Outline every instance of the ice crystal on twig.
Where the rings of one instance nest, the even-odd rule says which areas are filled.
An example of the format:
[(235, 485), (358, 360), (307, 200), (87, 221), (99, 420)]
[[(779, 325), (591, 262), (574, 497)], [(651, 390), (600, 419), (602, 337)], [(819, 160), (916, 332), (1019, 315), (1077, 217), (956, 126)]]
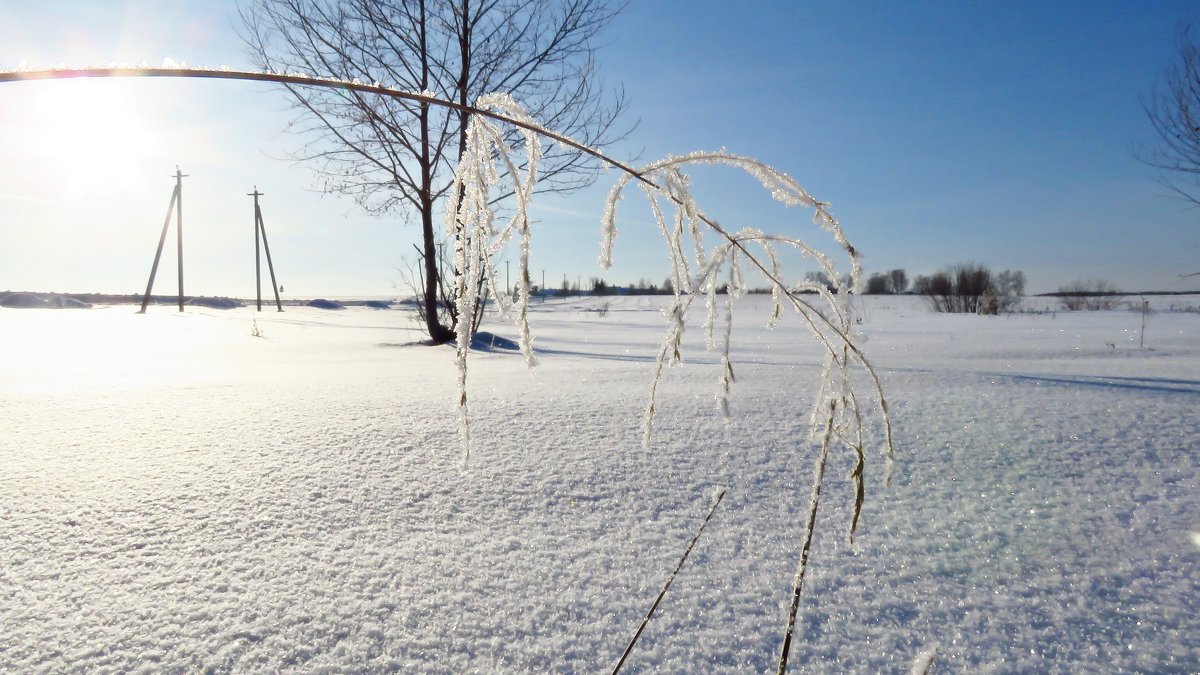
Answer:
[[(470, 441), (467, 411), (467, 357), (471, 344), (471, 317), (480, 298), (479, 292), (485, 285), (505, 315), (509, 314), (511, 305), (508, 293), (498, 282), (494, 258), (516, 235), (520, 235), (519, 288), (515, 320), (520, 334), (520, 347), (529, 366), (535, 365), (528, 322), (530, 229), (529, 204), (536, 182), (537, 163), (541, 152), (540, 138), (533, 130), (523, 128), (526, 156), (523, 165), (512, 158), (512, 150), (504, 140), (504, 131), (496, 122), (481, 115), (472, 115), (469, 122), (466, 148), (455, 175), (446, 212), (447, 231), (455, 243), (453, 262), (456, 271), (454, 293), (458, 312), (456, 361), (458, 369), (460, 428), (464, 449), (464, 462), (469, 461)], [(475, 107), (497, 112), (532, 125), (533, 121), (508, 94), (490, 94), (480, 98)], [(509, 179), (508, 189), (514, 194), (515, 212), (503, 227), (496, 228), (496, 214), (492, 207), (494, 190), (506, 175)]]
[[(667, 158), (622, 176), (609, 192), (602, 221), (601, 266), (611, 266), (617, 207), (629, 182), (636, 181), (647, 197), (650, 210), (667, 245), (674, 296), (667, 314), (667, 330), (659, 351), (644, 420), (644, 442), (651, 440), (656, 405), (657, 385), (665, 368), (682, 362), (681, 344), (688, 312), (697, 296), (705, 296), (705, 329), (708, 346), (720, 350), (722, 367), (716, 396), (721, 414), (729, 420), (729, 393), (735, 377), (730, 353), (733, 309), (737, 298), (746, 290), (746, 269), (757, 272), (771, 289), (773, 305), (771, 326), (780, 320), (788, 307), (801, 317), (825, 349), (824, 364), (810, 418), (810, 428), (815, 437), (830, 423), (832, 436), (854, 451), (858, 461), (853, 475), (859, 495), (863, 492), (862, 475), (865, 458), (861, 412), (852, 386), (851, 369), (855, 364), (868, 370), (884, 407), (879, 381), (856, 341), (849, 291), (860, 283), (861, 267), (857, 250), (850, 244), (837, 220), (828, 212), (828, 204), (815, 199), (791, 177), (759, 161), (720, 150)], [(750, 227), (732, 233), (703, 212), (691, 190), (691, 181), (683, 170), (690, 165), (722, 165), (740, 169), (757, 179), (774, 199), (786, 205), (813, 208), (813, 223), (831, 235), (851, 262), (848, 278), (841, 278), (831, 258), (797, 237), (766, 233)], [(818, 264), (833, 288), (813, 281), (785, 284), (779, 249), (792, 248)], [(718, 318), (716, 291), (721, 268), (728, 267), (725, 327), (718, 346), (714, 331)], [(717, 234), (722, 240), (708, 249), (703, 238), (706, 231)], [(851, 531), (856, 527), (861, 498), (856, 505)], [(891, 446), (889, 428), (886, 446)]]
[[(746, 290), (744, 269), (756, 272), (769, 285), (774, 305), (769, 325), (773, 327), (790, 307), (824, 347), (824, 362), (809, 420), (811, 436), (820, 442), (801, 555), (793, 581), (793, 594), (778, 671), (786, 670), (829, 455), (834, 442), (851, 451), (855, 462), (850, 477), (856, 489), (848, 536), (853, 540), (865, 497), (866, 458), (862, 411), (850, 372), (856, 364), (869, 374), (879, 401), (886, 435), (885, 452), (890, 473), (892, 445), (886, 400), (878, 377), (857, 343), (849, 292), (858, 286), (862, 270), (857, 250), (850, 244), (837, 220), (828, 212), (828, 204), (814, 198), (789, 176), (761, 162), (721, 151), (663, 159), (622, 177), (610, 191), (602, 222), (601, 264), (607, 268), (611, 264), (617, 206), (629, 181), (636, 180), (648, 199), (650, 210), (667, 244), (674, 298), (667, 315), (667, 330), (659, 351), (644, 418), (644, 443), (649, 444), (652, 435), (658, 385), (665, 367), (682, 363), (682, 339), (688, 311), (697, 296), (706, 296), (704, 326), (709, 349), (716, 348), (714, 332), (717, 319), (716, 284), (721, 268), (728, 266), (728, 283), (717, 397), (720, 412), (729, 424), (729, 396), (734, 377), (730, 354), (733, 309), (738, 296)], [(840, 277), (831, 258), (797, 237), (765, 233), (751, 227), (731, 232), (701, 211), (684, 170), (689, 165), (718, 164), (742, 170), (755, 178), (783, 205), (812, 208), (814, 223), (833, 237), (850, 261), (848, 277)], [(792, 248), (819, 265), (831, 287), (810, 280), (791, 285), (784, 282), (779, 249)], [(702, 240), (706, 231), (714, 232), (721, 240), (708, 249)]]

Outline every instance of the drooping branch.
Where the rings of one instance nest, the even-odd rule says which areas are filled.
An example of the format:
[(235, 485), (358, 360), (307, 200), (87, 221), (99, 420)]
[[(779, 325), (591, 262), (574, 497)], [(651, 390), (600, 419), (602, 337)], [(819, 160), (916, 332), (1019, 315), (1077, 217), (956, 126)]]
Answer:
[[(852, 275), (857, 269), (857, 251), (846, 240), (835, 220), (825, 209), (825, 204), (809, 196), (786, 175), (753, 161), (724, 153), (699, 153), (679, 158), (669, 158), (639, 170), (569, 137), (541, 126), (528, 117), (518, 117), (495, 110), (438, 98), (427, 93), (406, 91), (380, 84), (316, 76), (300, 73), (278, 73), (190, 67), (101, 67), (74, 69), (19, 70), (0, 72), (0, 83), (57, 79), (115, 77), (155, 77), (241, 80), (309, 87), (319, 87), (358, 93), (365, 93), (447, 108), (497, 121), (540, 136), (583, 153), (621, 171), (625, 175), (614, 190), (618, 198), (620, 186), (635, 180), (653, 194), (660, 194), (721, 237), (771, 284), (777, 304), (785, 299), (822, 339), (838, 366), (844, 370), (852, 359), (868, 372), (882, 408), (889, 458), (892, 446), (892, 433), (881, 381), (860, 347), (849, 337), (845, 315), (836, 323), (801, 295), (800, 291), (819, 289), (802, 285), (790, 287), (781, 279), (778, 264), (769, 266), (747, 248), (750, 242), (765, 238), (752, 232), (733, 234), (702, 213), (685, 197), (652, 180), (650, 174), (676, 168), (679, 164), (691, 162), (732, 164), (756, 176), (772, 194), (786, 203), (814, 207), (814, 221), (834, 234), (835, 240), (852, 256)], [(604, 220), (606, 230), (604, 260), (611, 252), (615, 198), (611, 196)], [(836, 359), (838, 351), (825, 337), (827, 329), (841, 345), (844, 359)], [(798, 240), (789, 240), (787, 244), (809, 250)], [(680, 306), (680, 322), (687, 308)], [(843, 295), (849, 290), (843, 287), (838, 292)], [(768, 250), (768, 258), (773, 258), (773, 251)]]
[[(528, 202), (535, 188), (541, 137), (617, 168), (623, 175), (610, 194), (603, 218), (602, 265), (610, 262), (617, 203), (624, 187), (633, 181), (642, 187), (667, 245), (672, 264), (673, 303), (668, 313), (668, 328), (660, 348), (645, 421), (647, 439), (654, 419), (655, 396), (664, 367), (681, 361), (685, 317), (695, 298), (707, 296), (706, 330), (710, 347), (715, 343), (717, 275), (727, 265), (729, 281), (718, 400), (723, 415), (728, 418), (728, 392), (734, 378), (730, 354), (733, 302), (745, 289), (743, 263), (769, 282), (775, 304), (772, 326), (789, 304), (825, 348), (825, 360), (809, 428), (821, 445), (802, 554), (798, 568), (779, 671), (785, 670), (811, 545), (827, 459), (833, 439), (854, 453), (855, 465), (850, 477), (856, 487), (849, 534), (854, 537), (865, 494), (865, 462), (862, 413), (849, 370), (856, 363), (868, 373), (881, 410), (889, 468), (892, 455), (892, 433), (887, 405), (880, 379), (854, 338), (848, 294), (861, 273), (857, 253), (824, 203), (816, 200), (787, 175), (757, 161), (721, 151), (669, 158), (637, 170), (563, 134), (544, 127), (507, 95), (481, 97), (475, 105), (379, 85), (299, 74), (167, 67), (162, 68), (104, 68), (0, 72), (0, 82), (89, 77), (181, 77), (260, 81), (296, 87), (325, 87), (357, 96), (371, 94), (418, 105), (451, 109), (470, 119), (463, 159), (455, 173), (446, 215), (449, 234), (455, 235), (455, 266), (462, 272), (456, 280), (459, 311), (471, 307), (478, 289), (488, 286), (507, 306), (507, 291), (500, 293), (491, 257), (516, 236), (520, 235), (522, 290), (518, 302), (522, 349), (532, 364), (532, 351), (527, 318), (529, 231)], [(830, 259), (798, 238), (763, 233), (750, 227), (733, 233), (706, 215), (693, 195), (684, 167), (690, 164), (722, 164), (751, 173), (780, 203), (814, 209), (813, 222), (830, 234), (851, 260), (850, 283), (841, 282)], [(833, 292), (816, 283), (785, 284), (776, 247), (792, 247), (819, 264), (835, 283)], [(456, 355), (459, 367), (459, 408), (465, 460), (469, 458), (470, 440), (467, 424), (466, 368), (471, 336), (460, 322)], [(517, 211), (507, 226), (495, 228), (490, 193), (499, 186), (518, 198)], [(520, 130), (525, 161), (514, 160), (505, 126)], [(714, 232), (722, 239), (716, 246), (705, 248), (703, 233)], [(814, 292), (817, 303), (800, 294)]]

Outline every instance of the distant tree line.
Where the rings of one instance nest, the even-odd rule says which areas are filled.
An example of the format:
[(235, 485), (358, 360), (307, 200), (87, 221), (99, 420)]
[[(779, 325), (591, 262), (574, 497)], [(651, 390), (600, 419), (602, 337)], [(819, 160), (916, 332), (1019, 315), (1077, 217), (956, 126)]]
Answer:
[[(645, 278), (641, 278), (637, 282), (622, 286), (610, 284), (602, 278), (592, 277), (589, 281), (591, 295), (603, 296), (618, 295), (669, 295), (674, 293), (669, 276), (661, 285), (652, 282)], [(768, 294), (772, 291), (768, 287), (747, 288), (745, 292), (751, 294)], [(716, 293), (723, 295), (728, 293), (728, 284), (721, 284), (716, 289)]]
[(995, 314), (1012, 311), (1024, 293), (1026, 281), (1024, 273), (1019, 270), (1005, 270), (997, 274), (984, 265), (973, 263), (966, 263), (948, 267), (931, 275), (918, 275), (910, 282), (905, 269), (894, 269), (884, 273), (872, 273), (865, 283), (864, 294), (873, 295), (911, 293), (927, 297), (931, 306), (937, 312), (958, 313)]
[[(645, 278), (640, 279), (627, 285), (613, 284), (599, 277), (591, 277), (582, 287), (565, 279), (560, 287), (544, 289), (537, 285), (531, 286), (531, 294), (538, 295), (575, 296), (582, 295), (603, 296), (626, 295), (670, 295), (674, 293), (669, 277), (660, 285)], [(772, 290), (768, 287), (754, 287), (745, 289), (746, 294), (769, 294)], [(716, 289), (716, 293), (723, 295), (728, 293), (728, 284), (721, 284)], [(516, 297), (518, 289), (515, 285), (511, 290), (512, 296)]]
[[(934, 311), (948, 313), (998, 314), (1014, 311), (1025, 291), (1026, 277), (1023, 271), (1006, 269), (995, 274), (986, 266), (975, 263), (965, 263), (948, 267), (930, 275), (918, 275), (910, 281), (906, 270), (899, 268), (869, 275), (861, 292), (866, 295), (889, 295), (912, 294), (926, 297)], [(1076, 282), (1059, 288), (1057, 292), (1048, 295), (1059, 297), (1066, 310), (1106, 310), (1115, 308), (1120, 292), (1107, 282), (1094, 280)], [(586, 294), (600, 296), (625, 295), (668, 295), (674, 293), (669, 276), (660, 285), (643, 278), (626, 286), (611, 284), (599, 277), (591, 277), (588, 282), (590, 290), (581, 292), (577, 285), (568, 285), (565, 279), (559, 295)], [(832, 291), (836, 286), (824, 272), (812, 271), (805, 274), (805, 281), (823, 286)], [(770, 287), (745, 289), (748, 294), (770, 294)], [(728, 286), (723, 284), (716, 289), (717, 294), (727, 294)], [(849, 276), (840, 279), (842, 285), (849, 286)]]
[(610, 284), (601, 278), (593, 277), (590, 281), (592, 295), (604, 296), (611, 295), (664, 295), (673, 293), (669, 277), (660, 285), (641, 277), (637, 282), (623, 286)]

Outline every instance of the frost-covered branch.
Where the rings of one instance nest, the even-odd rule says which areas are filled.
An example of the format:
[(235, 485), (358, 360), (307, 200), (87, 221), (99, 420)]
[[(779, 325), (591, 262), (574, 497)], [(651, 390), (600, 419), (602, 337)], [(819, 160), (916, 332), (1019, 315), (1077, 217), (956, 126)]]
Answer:
[[(658, 381), (665, 367), (682, 363), (681, 345), (687, 314), (696, 296), (707, 296), (705, 326), (709, 348), (715, 348), (714, 329), (717, 319), (716, 289), (719, 270), (728, 266), (728, 286), (717, 398), (721, 414), (728, 420), (730, 388), (734, 380), (730, 351), (733, 306), (747, 288), (744, 267), (756, 271), (770, 286), (774, 308), (770, 325), (777, 323), (788, 306), (799, 316), (826, 350), (809, 424), (814, 436), (830, 422), (832, 435), (856, 455), (856, 494), (863, 495), (865, 454), (861, 413), (850, 375), (852, 365), (859, 365), (868, 372), (883, 411), (886, 457), (891, 460), (891, 432), (881, 382), (855, 340), (853, 313), (848, 293), (859, 284), (862, 270), (857, 250), (850, 244), (837, 220), (828, 212), (828, 204), (815, 199), (791, 177), (759, 161), (720, 150), (664, 159), (622, 176), (610, 191), (602, 220), (601, 266), (611, 266), (618, 206), (628, 184), (636, 179), (648, 198), (651, 212), (667, 244), (675, 299), (667, 312), (668, 328), (659, 352), (644, 421), (646, 442), (651, 438)], [(831, 258), (798, 238), (746, 228), (733, 234), (703, 212), (691, 190), (691, 182), (683, 170), (690, 165), (722, 165), (741, 170), (757, 179), (773, 198), (785, 205), (812, 208), (814, 223), (833, 237), (850, 261), (849, 283), (843, 283)], [(786, 285), (778, 249), (792, 248), (818, 264), (834, 285), (833, 291), (812, 282)], [(706, 231), (714, 232), (724, 241), (706, 250), (703, 238)], [(852, 521), (851, 537), (857, 525), (862, 500), (857, 498)], [(694, 260), (684, 254), (685, 249), (694, 250)]]
[[(790, 306), (827, 350), (811, 421), (814, 434), (821, 428), (828, 400), (842, 401), (833, 432), (862, 456), (860, 417), (851, 386), (850, 369), (855, 363), (868, 373), (881, 407), (887, 454), (891, 456), (892, 439), (886, 400), (878, 377), (854, 337), (849, 292), (862, 275), (858, 255), (825, 203), (814, 198), (789, 176), (756, 160), (721, 151), (673, 157), (636, 169), (568, 137), (541, 126), (508, 97), (485, 96), (474, 106), (438, 98), (427, 92), (404, 91), (381, 84), (292, 73), (253, 72), (219, 68), (199, 68), (166, 61), (161, 67), (116, 65), (78, 69), (58, 68), (0, 72), (0, 83), (30, 80), (102, 77), (175, 77), (246, 80), (349, 90), (455, 109), (469, 113), (472, 150), (457, 170), (449, 208), (455, 232), (465, 235), (456, 239), (456, 254), (460, 267), (458, 303), (473, 302), (479, 287), (468, 282), (485, 278), (498, 302), (507, 307), (507, 293), (496, 293), (496, 275), (489, 258), (519, 232), (522, 240), (522, 290), (517, 302), (517, 319), (526, 360), (533, 361), (527, 318), (529, 233), (528, 204), (536, 182), (536, 158), (542, 150), (529, 139), (545, 138), (598, 159), (622, 171), (607, 200), (603, 216), (601, 265), (610, 266), (616, 233), (615, 216), (624, 189), (632, 180), (639, 184), (650, 200), (652, 211), (669, 248), (675, 299), (668, 315), (668, 328), (659, 356), (646, 417), (648, 434), (652, 423), (657, 382), (665, 366), (681, 362), (685, 318), (696, 294), (706, 294), (706, 327), (711, 345), (716, 316), (715, 280), (722, 267), (729, 266), (730, 296), (727, 300), (718, 401), (722, 414), (728, 414), (728, 393), (734, 379), (730, 358), (731, 314), (737, 296), (746, 290), (744, 268), (754, 269), (770, 284), (774, 305), (772, 324), (781, 318), (785, 306)], [(755, 177), (775, 199), (786, 205), (813, 208), (813, 222), (829, 233), (850, 258), (850, 284), (842, 283), (830, 258), (798, 238), (764, 233), (749, 228), (732, 233), (702, 212), (683, 169), (693, 164), (717, 164), (737, 168)], [(785, 284), (777, 247), (792, 247), (817, 263), (836, 286), (830, 291), (813, 283)], [(500, 184), (501, 174), (508, 176), (517, 202), (516, 214), (506, 227), (493, 229), (494, 214), (485, 195)], [(519, 129), (526, 139), (528, 156), (524, 162), (515, 162), (509, 155), (504, 129), (497, 122)], [(459, 336), (460, 400), (465, 425), (465, 352), (470, 346)], [(708, 251), (703, 240), (708, 230), (724, 241)], [(503, 171), (496, 171), (495, 161), (501, 162)], [(860, 470), (855, 478), (862, 490)]]
[[(459, 316), (471, 316), (479, 300), (478, 291), (481, 282), (487, 285), (505, 315), (509, 314), (510, 304), (508, 292), (499, 284), (494, 262), (496, 256), (519, 232), (520, 238), (519, 277), (521, 281), (516, 313), (521, 349), (530, 368), (535, 365), (528, 322), (530, 225), (528, 209), (537, 178), (537, 165), (541, 150), (540, 138), (534, 131), (524, 128), (526, 158), (522, 164), (513, 160), (511, 149), (505, 141), (505, 129), (486, 117), (474, 115), (469, 122), (466, 145), (461, 164), (456, 171), (446, 210), (447, 233), (455, 242), (454, 266), (456, 270), (455, 299)], [(464, 462), (468, 461), (470, 452), (469, 421), (467, 413), (467, 355), (470, 350), (471, 330), (468, 321), (458, 321), (456, 359), (458, 371), (460, 430), (464, 447)], [(503, 175), (511, 179), (507, 187), (515, 197), (515, 212), (506, 225), (500, 228), (495, 227), (492, 192), (500, 187)], [(482, 96), (475, 106), (481, 109), (495, 109), (509, 117), (531, 123), (522, 108), (507, 94)]]
[[(526, 361), (535, 365), (528, 319), (530, 230), (529, 204), (536, 185), (538, 160), (543, 154), (541, 138), (576, 150), (623, 171), (607, 200), (602, 218), (601, 265), (611, 265), (618, 206), (626, 186), (635, 181), (645, 194), (668, 251), (674, 297), (667, 314), (667, 328), (658, 353), (645, 416), (645, 442), (651, 440), (658, 384), (666, 367), (683, 362), (683, 337), (689, 311), (698, 297), (705, 296), (704, 326), (708, 347), (722, 352), (716, 397), (719, 410), (728, 424), (730, 391), (735, 378), (731, 355), (733, 309), (747, 288), (747, 273), (759, 275), (770, 287), (774, 306), (770, 326), (781, 320), (788, 308), (803, 322), (826, 351), (810, 418), (811, 434), (821, 444), (806, 528), (804, 552), (796, 577), (793, 613), (789, 618), (788, 642), (817, 514), (827, 458), (835, 441), (853, 454), (855, 494), (849, 537), (854, 538), (865, 495), (865, 415), (851, 375), (856, 365), (868, 374), (884, 431), (884, 452), (890, 470), (893, 445), (888, 406), (879, 378), (856, 340), (850, 294), (862, 275), (859, 256), (825, 203), (814, 198), (788, 175), (755, 160), (720, 151), (673, 157), (636, 169), (564, 135), (542, 127), (507, 95), (485, 95), (474, 105), (441, 99), (426, 92), (409, 92), (381, 85), (288, 73), (268, 73), (195, 68), (165, 63), (163, 68), (123, 67), (0, 72), (0, 82), (83, 77), (189, 77), (247, 80), (350, 90), (454, 109), (470, 114), (466, 148), (448, 194), (447, 227), (455, 242), (456, 302), (460, 316), (470, 316), (485, 283), (504, 313), (514, 315)], [(831, 258), (799, 237), (766, 233), (750, 228), (731, 232), (702, 211), (685, 170), (688, 166), (713, 164), (739, 169), (756, 178), (774, 199), (785, 205), (813, 209), (812, 221), (833, 238), (850, 262), (848, 281), (842, 281)], [(500, 292), (492, 259), (516, 236), (520, 236), (520, 289), (514, 313), (507, 292)], [(466, 386), (470, 337), (468, 323), (460, 320), (457, 337), (459, 410), (465, 462), (471, 456)], [(834, 287), (808, 282), (786, 284), (779, 249), (793, 249), (819, 265)], [(504, 226), (495, 226), (494, 195), (508, 191), (516, 197), (515, 213)], [(716, 286), (723, 269), (729, 282), (719, 346), (716, 331), (719, 315)], [(525, 158), (515, 160), (508, 141), (514, 128), (524, 137)], [(706, 245), (705, 235), (716, 235), (716, 244)], [(786, 668), (786, 649), (779, 667)]]
[[(790, 177), (762, 162), (721, 151), (664, 159), (621, 177), (609, 193), (602, 222), (601, 266), (611, 266), (617, 208), (627, 184), (636, 178), (648, 199), (651, 213), (667, 243), (675, 298), (667, 314), (668, 327), (659, 351), (644, 420), (645, 442), (649, 443), (654, 422), (657, 387), (665, 367), (682, 362), (681, 344), (688, 311), (697, 296), (706, 295), (705, 330), (709, 349), (716, 349), (714, 331), (717, 320), (716, 281), (722, 267), (728, 266), (728, 283), (717, 398), (720, 412), (729, 424), (729, 396), (734, 377), (730, 351), (732, 340), (732, 316), (736, 301), (746, 290), (746, 270), (756, 271), (770, 286), (774, 308), (769, 326), (781, 320), (786, 305), (799, 316), (824, 348), (824, 361), (809, 421), (811, 435), (821, 440), (801, 555), (793, 585), (793, 593), (778, 670), (785, 671), (814, 533), (828, 458), (835, 441), (851, 453), (855, 463), (850, 475), (856, 489), (848, 536), (853, 540), (865, 498), (866, 454), (863, 411), (853, 385), (852, 366), (859, 365), (868, 373), (880, 407), (885, 436), (884, 448), (889, 479), (892, 460), (892, 438), (886, 398), (878, 376), (857, 343), (849, 292), (858, 286), (862, 271), (858, 251), (850, 244), (837, 220), (828, 212), (828, 204), (814, 198)], [(832, 237), (850, 260), (850, 274), (846, 281), (837, 273), (832, 259), (798, 237), (764, 233), (749, 227), (732, 233), (703, 212), (691, 190), (691, 183), (684, 171), (687, 166), (716, 164), (741, 170), (756, 178), (774, 199), (787, 206), (813, 208), (813, 222)], [(819, 283), (805, 282), (789, 286), (784, 281), (779, 248), (791, 248), (818, 264), (833, 284), (832, 290)], [(722, 240), (709, 249), (702, 240), (706, 231), (715, 232)], [(695, 250), (693, 262), (684, 253), (685, 249)]]

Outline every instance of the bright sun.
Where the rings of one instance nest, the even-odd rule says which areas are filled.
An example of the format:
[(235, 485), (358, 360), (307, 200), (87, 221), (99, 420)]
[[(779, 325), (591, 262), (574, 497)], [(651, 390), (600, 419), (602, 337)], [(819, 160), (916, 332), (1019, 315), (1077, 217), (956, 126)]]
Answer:
[(138, 172), (143, 165), (154, 158), (159, 141), (153, 124), (130, 87), (121, 82), (97, 80), (74, 80), (45, 83), (28, 93), (29, 113), (25, 144), (42, 169), (49, 173), (62, 198), (74, 200), (90, 200), (129, 197), (140, 190)]

